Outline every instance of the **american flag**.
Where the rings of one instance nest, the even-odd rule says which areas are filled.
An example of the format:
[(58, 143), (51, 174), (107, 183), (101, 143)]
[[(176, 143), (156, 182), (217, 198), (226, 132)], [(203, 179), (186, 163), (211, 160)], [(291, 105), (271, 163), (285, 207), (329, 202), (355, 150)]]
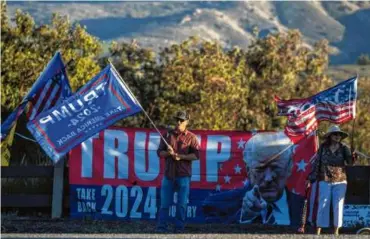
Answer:
[[(29, 102), (27, 116), (29, 120), (34, 119), (37, 115), (43, 111), (48, 109), (61, 102), (67, 96), (71, 95), (70, 87), (66, 84), (62, 85), (61, 83), (65, 81), (66, 76), (61, 70), (47, 82), (44, 87), (37, 92), (30, 100)], [(63, 88), (64, 87), (66, 92), (63, 94)], [(70, 93), (65, 93), (68, 92)]]
[(334, 86), (311, 97), (304, 99), (281, 100), (280, 98), (275, 97), (279, 110), (278, 115), (283, 116), (288, 116), (288, 122), (285, 128), (286, 134), (292, 136), (307, 135), (316, 130), (319, 122), (322, 121), (329, 121), (336, 124), (341, 124), (346, 122), (355, 118), (356, 110), (357, 88), (357, 77), (353, 77)]
[(57, 52), (48, 64), (44, 71), (43, 71), (21, 103), (9, 116), (1, 125), (1, 142), (5, 139), (9, 133), (10, 130), (15, 124), (21, 114), (26, 110), (28, 119), (31, 120), (37, 116), (41, 112), (46, 110), (59, 103), (64, 99), (72, 95), (71, 87), (70, 87), (66, 73), (64, 64), (61, 57), (61, 53)]

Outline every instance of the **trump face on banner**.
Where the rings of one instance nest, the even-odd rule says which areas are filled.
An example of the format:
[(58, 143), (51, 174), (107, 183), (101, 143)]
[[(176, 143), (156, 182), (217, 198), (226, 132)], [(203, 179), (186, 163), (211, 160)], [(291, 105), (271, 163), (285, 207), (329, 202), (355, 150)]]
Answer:
[[(243, 159), (246, 164), (248, 178), (242, 188), (211, 195), (204, 201), (204, 212), (212, 222), (218, 215), (223, 214), (220, 210), (225, 212), (229, 215), (225, 219), (230, 222), (249, 223), (257, 223), (287, 225), (298, 225), (300, 221), (300, 217), (304, 198), (287, 190), (286, 185), (287, 180), (291, 173), (293, 164), (293, 159), (292, 159), (294, 144), (283, 132), (270, 132), (262, 134), (256, 134), (246, 143), (243, 155)], [(227, 202), (222, 205), (217, 205), (217, 202), (232, 200), (233, 202), (229, 209)]]

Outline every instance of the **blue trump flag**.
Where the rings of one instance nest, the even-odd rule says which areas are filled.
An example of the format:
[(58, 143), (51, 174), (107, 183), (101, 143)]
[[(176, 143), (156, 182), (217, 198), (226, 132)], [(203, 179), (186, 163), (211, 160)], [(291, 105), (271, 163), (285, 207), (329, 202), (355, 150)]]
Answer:
[(65, 69), (65, 66), (61, 58), (61, 54), (57, 52), (47, 65), (45, 69), (33, 85), (31, 89), (24, 98), (21, 103), (9, 116), (1, 125), (1, 142), (5, 139), (9, 133), (10, 129), (14, 127), (16, 122), (21, 114), (27, 109), (27, 115), (28, 119), (33, 119), (40, 113), (50, 108), (59, 103), (64, 99), (72, 95), (71, 87), (70, 87)]
[(118, 74), (115, 70), (112, 65), (109, 65), (97, 75), (77, 92), (62, 103), (54, 107), (47, 111), (43, 112), (27, 124), (27, 127), (45, 151), (55, 163), (64, 155), (77, 145), (83, 142), (95, 134), (121, 119), (137, 113), (142, 110), (141, 106), (126, 85), (120, 79)]

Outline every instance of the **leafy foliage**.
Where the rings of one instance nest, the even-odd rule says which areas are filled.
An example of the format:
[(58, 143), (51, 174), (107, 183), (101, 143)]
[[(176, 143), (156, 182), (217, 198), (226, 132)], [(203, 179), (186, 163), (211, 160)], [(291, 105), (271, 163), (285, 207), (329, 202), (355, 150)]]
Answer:
[[(157, 63), (156, 55), (152, 50), (140, 48), (136, 41), (132, 41), (131, 43), (126, 43), (124, 42), (120, 44), (113, 42), (110, 48), (111, 57), (103, 59), (103, 62), (111, 61), (117, 69), (120, 74), (135, 96), (139, 99), (140, 103), (149, 115), (153, 116), (158, 115), (158, 112), (154, 112), (156, 108), (153, 100), (158, 97), (160, 91), (159, 86), (160, 68)], [(149, 127), (150, 124), (147, 118), (144, 114), (139, 114), (132, 117), (126, 118), (117, 124), (128, 127)]]
[(246, 130), (251, 128), (264, 129), (280, 129), (284, 127), (286, 119), (281, 117), (277, 117), (277, 107), (272, 97), (276, 95), (284, 99), (308, 97), (327, 87), (332, 82), (323, 74), (328, 64), (328, 42), (324, 41), (318, 42), (312, 50), (303, 45), (301, 34), (297, 31), (293, 30), (285, 34), (281, 33), (271, 34), (265, 38), (259, 39), (249, 47), (249, 50), (246, 54), (248, 68), (246, 76), (249, 81), (250, 93), (247, 99), (249, 104), (246, 111), (242, 111), (238, 128)]
[(165, 49), (161, 54), (161, 59), (163, 66), (160, 88), (160, 95), (155, 100), (161, 114), (160, 123), (171, 123), (173, 113), (180, 109), (185, 109), (190, 112), (192, 119), (191, 123), (193, 128), (204, 129), (235, 129), (236, 123), (236, 116), (243, 107), (249, 90), (247, 86), (247, 80), (244, 73), (246, 68), (245, 57), (240, 49), (235, 49), (231, 51), (224, 51), (218, 43), (214, 43), (202, 41), (195, 38), (191, 38), (178, 45), (174, 45), (170, 48)]
[[(336, 84), (326, 75), (329, 53), (328, 42), (324, 40), (316, 43), (313, 49), (304, 46), (301, 35), (298, 31), (291, 31), (287, 34), (279, 33), (270, 35), (253, 43), (247, 52), (237, 48), (230, 50), (222, 49), (218, 43), (205, 41), (192, 37), (183, 42), (164, 49), (157, 54), (150, 50), (144, 54), (145, 50), (132, 43), (114, 44), (110, 52), (115, 55), (114, 59), (122, 76), (131, 87), (151, 118), (160, 126), (172, 125), (172, 116), (178, 109), (185, 109), (189, 111), (191, 116), (191, 128), (195, 129), (230, 130), (249, 130), (253, 129), (274, 130), (283, 129), (287, 119), (283, 117), (277, 117), (277, 108), (272, 96), (277, 95), (284, 99), (309, 97)], [(366, 79), (360, 79), (359, 91), (358, 118), (363, 118), (356, 123), (362, 126), (369, 125), (368, 113), (364, 109), (369, 105), (366, 94), (370, 89), (366, 88)], [(142, 127), (152, 127), (143, 115), (126, 119), (120, 125)], [(368, 153), (368, 149), (358, 137), (365, 137), (367, 133), (357, 126), (355, 136), (355, 146), (358, 150)], [(320, 128), (324, 132), (330, 124), (324, 122)], [(351, 133), (351, 122), (343, 126)]]
[(359, 56), (357, 60), (357, 64), (360, 65), (370, 65), (370, 56), (365, 54), (363, 54)]
[(54, 14), (51, 25), (36, 26), (32, 17), (27, 13), (17, 10), (14, 20), (15, 25), (11, 24), (7, 16), (5, 2), (1, 2), (1, 57), (2, 61), (1, 74), (1, 106), (7, 110), (11, 110), (18, 105), (47, 63), (58, 50), (62, 53), (65, 63), (70, 62), (68, 70), (71, 85), (74, 89), (83, 84), (100, 70), (96, 61), (101, 49), (101, 43), (95, 38), (87, 33), (84, 28), (79, 25), (72, 26), (67, 17), (64, 17)]
[[(15, 16), (15, 25), (11, 25), (6, 15), (6, 7), (2, 7), (1, 23), (2, 44), (1, 48), (2, 65), (1, 74), (2, 78), (1, 105), (8, 110), (12, 110), (20, 101), (56, 50), (61, 50), (65, 61), (74, 60), (67, 69), (72, 87), (77, 89), (94, 76), (102, 66), (111, 61), (155, 124), (162, 127), (172, 124), (172, 115), (179, 109), (189, 110), (191, 117), (191, 128), (196, 129), (225, 130), (282, 130), (286, 123), (286, 117), (277, 117), (277, 106), (273, 99), (274, 94), (284, 99), (309, 97), (335, 84), (327, 75), (329, 47), (326, 40), (317, 42), (312, 49), (306, 46), (299, 31), (293, 30), (286, 33), (277, 33), (255, 40), (246, 51), (238, 48), (225, 49), (217, 42), (211, 42), (192, 37), (183, 42), (164, 49), (157, 53), (150, 49), (142, 48), (137, 41), (119, 43), (113, 42), (110, 47), (110, 56), (98, 58), (101, 48), (101, 42), (87, 33), (83, 27), (71, 24), (68, 18), (54, 15), (51, 25), (36, 26), (32, 18), (29, 14), (18, 11)], [(370, 127), (369, 105), (370, 101), (370, 78), (360, 78), (359, 83), (358, 116), (356, 120), (355, 143), (356, 148), (365, 153), (370, 154), (370, 146), (368, 142)], [(120, 121), (118, 125), (130, 127), (153, 127), (144, 113)], [(351, 122), (343, 126), (347, 131), (351, 132)], [(325, 131), (328, 124), (322, 123), (319, 128)]]
[[(358, 87), (358, 93), (359, 95), (357, 103), (357, 117), (355, 122), (354, 141), (354, 146), (361, 152), (365, 152), (368, 156), (370, 152), (370, 144), (369, 140), (370, 136), (370, 116), (369, 112), (370, 106), (370, 77), (360, 77)], [(363, 160), (359, 164), (366, 165), (370, 165), (370, 160)], [(347, 131), (350, 132), (352, 131)]]
[[(58, 50), (62, 53), (65, 63), (69, 62), (67, 69), (71, 86), (75, 89), (82, 85), (86, 82), (100, 70), (97, 60), (101, 50), (101, 43), (95, 38), (87, 33), (84, 28), (78, 25), (72, 25), (67, 17), (55, 15), (53, 17), (51, 25), (45, 25), (39, 26), (35, 25), (33, 18), (27, 13), (18, 10), (15, 15), (14, 20), (14, 24), (8, 19), (7, 14), (6, 3), (2, 0), (1, 5), (1, 96), (2, 118), (5, 112), (10, 112), (20, 103), (22, 99), (27, 93), (38, 76), (45, 67), (47, 63)], [(12, 149), (12, 163), (50, 163), (50, 161), (37, 144), (16, 137)], [(29, 135), (24, 123), (18, 122), (17, 127), (17, 132), (22, 132), (23, 135)], [(17, 162), (13, 162), (15, 158)]]

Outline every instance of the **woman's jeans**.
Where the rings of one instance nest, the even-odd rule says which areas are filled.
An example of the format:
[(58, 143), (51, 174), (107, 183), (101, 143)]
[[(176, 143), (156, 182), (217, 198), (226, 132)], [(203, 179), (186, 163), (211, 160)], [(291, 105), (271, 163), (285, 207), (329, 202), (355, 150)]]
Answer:
[(334, 227), (342, 227), (343, 221), (343, 212), (345, 193), (346, 195), (347, 182), (334, 183), (330, 183), (322, 181), (320, 181), (319, 186), (319, 203), (317, 215), (317, 227), (329, 227), (330, 213), (330, 205), (332, 201), (333, 209)]
[(167, 223), (170, 221), (169, 212), (170, 205), (174, 204), (174, 192), (177, 191), (177, 195), (176, 214), (175, 221), (174, 219), (176, 229), (181, 230), (184, 228), (186, 216), (186, 210), (189, 196), (190, 186), (190, 177), (186, 176), (182, 177), (177, 177), (176, 176), (174, 180), (168, 179), (165, 175), (162, 180), (161, 193), (161, 204), (159, 212), (158, 229), (167, 230)]

